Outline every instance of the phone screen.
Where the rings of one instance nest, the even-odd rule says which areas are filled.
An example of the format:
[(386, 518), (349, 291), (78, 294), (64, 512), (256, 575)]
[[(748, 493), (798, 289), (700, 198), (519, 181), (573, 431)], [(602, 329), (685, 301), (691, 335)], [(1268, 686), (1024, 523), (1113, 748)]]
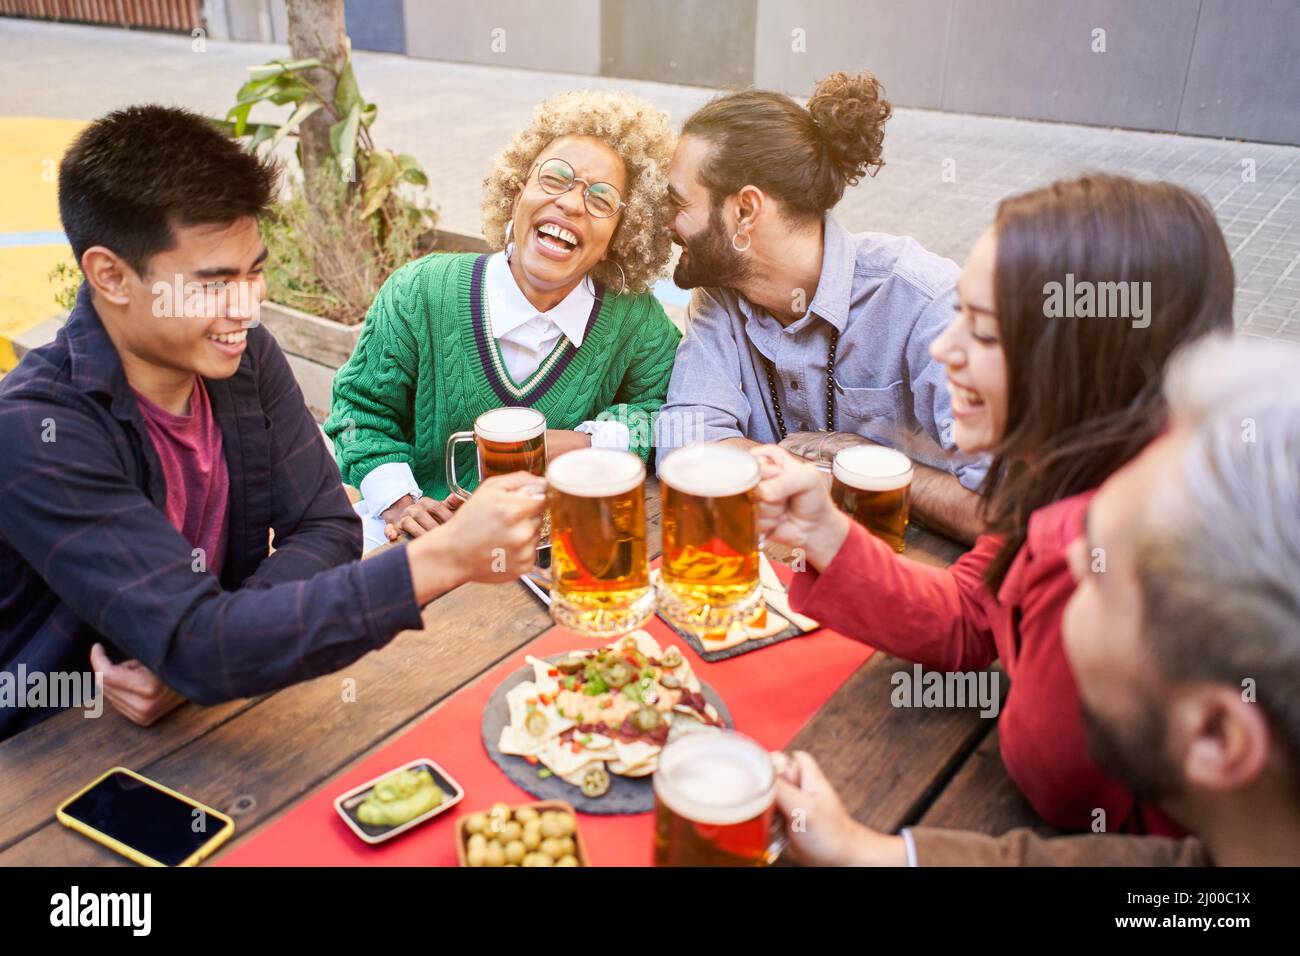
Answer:
[(228, 823), (205, 812), (199, 807), (179, 799), (125, 773), (113, 772), (65, 807), (64, 814), (168, 866), (177, 866), (219, 834)]

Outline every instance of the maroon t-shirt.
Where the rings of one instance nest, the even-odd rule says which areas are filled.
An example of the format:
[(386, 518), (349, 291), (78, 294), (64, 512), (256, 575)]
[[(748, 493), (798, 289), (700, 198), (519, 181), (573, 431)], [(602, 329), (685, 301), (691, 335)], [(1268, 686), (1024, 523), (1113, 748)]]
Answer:
[(137, 391), (136, 398), (149, 433), (161, 462), (166, 486), (166, 514), (171, 523), (193, 547), (204, 549), (207, 570), (220, 577), (224, 555), (227, 526), (229, 475), (223, 452), (222, 434), (213, 416), (209, 398), (201, 378), (196, 376), (188, 415), (175, 415), (156, 405)]

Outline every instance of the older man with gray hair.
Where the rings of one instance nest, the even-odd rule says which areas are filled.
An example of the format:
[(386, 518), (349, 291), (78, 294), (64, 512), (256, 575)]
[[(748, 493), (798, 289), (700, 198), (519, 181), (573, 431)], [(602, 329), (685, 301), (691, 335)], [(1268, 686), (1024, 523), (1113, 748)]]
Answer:
[(1153, 800), (1195, 835), (1184, 840), (1099, 834), (1045, 839), (1020, 829), (999, 837), (919, 827), (891, 837), (862, 828), (849, 817), (810, 755), (785, 756), (777, 800), (788, 819), (799, 808), (808, 826), (791, 836), (795, 853), (806, 862), (913, 865), (1300, 865), (1300, 391), (1300, 350), (1273, 341), (1216, 338), (1191, 346), (1172, 363), (1165, 383), (1172, 424), (1162, 436), (1103, 485), (1089, 507), (1085, 526), (1070, 558), (1079, 585), (1066, 610), (1062, 636), (1077, 680), (1098, 763), (1143, 797)]

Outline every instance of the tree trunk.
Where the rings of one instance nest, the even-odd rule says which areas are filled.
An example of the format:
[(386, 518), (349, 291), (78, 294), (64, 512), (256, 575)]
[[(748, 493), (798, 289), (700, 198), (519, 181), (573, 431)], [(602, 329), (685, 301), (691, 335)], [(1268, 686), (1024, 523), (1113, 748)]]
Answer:
[[(343, 0), (286, 0), (290, 56), (295, 59), (316, 58), (336, 71), (340, 70), (347, 57), (347, 41)], [(319, 110), (301, 124), (299, 135), (303, 170), (308, 181), (327, 159), (330, 151), (329, 130), (336, 119), (329, 110)], [(323, 67), (304, 72), (306, 77), (332, 106), (336, 85), (335, 75)]]

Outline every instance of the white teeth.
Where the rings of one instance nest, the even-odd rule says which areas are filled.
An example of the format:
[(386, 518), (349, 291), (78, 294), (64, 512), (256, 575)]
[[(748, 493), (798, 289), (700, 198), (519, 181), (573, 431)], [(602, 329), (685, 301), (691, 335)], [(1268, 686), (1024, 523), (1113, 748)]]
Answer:
[(966, 408), (978, 407), (984, 404), (983, 400), (979, 393), (961, 386), (949, 380), (948, 385), (950, 395), (954, 402)]
[(577, 235), (553, 223), (546, 223), (538, 228), (539, 234), (553, 236), (571, 244), (576, 247), (578, 243)]
[(243, 342), (247, 336), (247, 330), (239, 330), (239, 331), (228, 333), (209, 333), (205, 336), (212, 340), (226, 344), (238, 344)]

